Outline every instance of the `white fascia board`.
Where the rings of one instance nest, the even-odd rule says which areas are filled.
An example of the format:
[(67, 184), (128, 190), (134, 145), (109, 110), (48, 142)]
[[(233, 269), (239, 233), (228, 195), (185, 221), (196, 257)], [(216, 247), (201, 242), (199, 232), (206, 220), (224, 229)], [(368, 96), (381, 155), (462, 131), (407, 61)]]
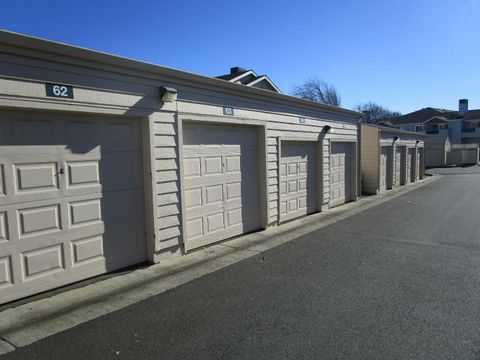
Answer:
[(231, 82), (235, 82), (245, 77), (246, 76), (251, 75), (251, 74), (255, 76), (257, 76), (253, 70), (250, 70), (246, 72), (242, 74), (241, 74), (238, 76), (227, 81)]
[(255, 80), (248, 84), (246, 85), (248, 86), (252, 86), (262, 81), (267, 81), (269, 85), (273, 88), (278, 92), (281, 93), (281, 92), (273, 83), (266, 75), (263, 75), (261, 76)]

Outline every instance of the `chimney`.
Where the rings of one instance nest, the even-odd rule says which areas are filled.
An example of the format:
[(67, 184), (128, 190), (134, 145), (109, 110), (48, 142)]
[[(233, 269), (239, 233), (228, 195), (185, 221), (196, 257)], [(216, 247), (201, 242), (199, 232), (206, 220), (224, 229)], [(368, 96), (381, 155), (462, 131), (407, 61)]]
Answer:
[(468, 99), (460, 99), (459, 102), (459, 117), (464, 117), (467, 115), (468, 111)]
[(248, 71), (244, 68), (240, 67), (236, 66), (238, 67), (234, 67), (230, 68), (230, 74), (238, 74)]

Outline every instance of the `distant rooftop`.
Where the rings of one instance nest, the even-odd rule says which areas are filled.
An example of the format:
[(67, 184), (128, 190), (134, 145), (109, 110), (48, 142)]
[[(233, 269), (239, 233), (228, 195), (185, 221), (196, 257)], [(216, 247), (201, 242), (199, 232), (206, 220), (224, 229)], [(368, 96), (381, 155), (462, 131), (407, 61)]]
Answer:
[(257, 75), (252, 69), (248, 70), (239, 66), (230, 68), (230, 73), (223, 75), (217, 76), (216, 78), (235, 83), (240, 84), (247, 86), (254, 87), (274, 92), (281, 93), (281, 92), (269, 78), (265, 75)]
[(449, 121), (459, 119), (471, 120), (476, 119), (480, 119), (480, 109), (469, 110), (467, 109), (465, 116), (462, 116), (459, 111), (453, 110), (443, 109), (439, 108), (427, 107), (398, 117), (385, 120), (390, 122), (395, 125), (414, 124), (419, 124), (424, 123), (429, 120), (436, 119), (445, 121)]

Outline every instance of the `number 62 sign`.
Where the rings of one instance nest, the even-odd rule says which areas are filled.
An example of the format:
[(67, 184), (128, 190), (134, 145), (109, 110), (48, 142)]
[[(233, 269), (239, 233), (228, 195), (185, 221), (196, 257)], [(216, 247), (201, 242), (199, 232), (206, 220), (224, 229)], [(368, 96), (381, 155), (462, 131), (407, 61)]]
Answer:
[(47, 83), (46, 85), (45, 83), (46, 90), (46, 94), (48, 97), (65, 98), (73, 99), (74, 97), (73, 91), (73, 87), (71, 86), (59, 84)]

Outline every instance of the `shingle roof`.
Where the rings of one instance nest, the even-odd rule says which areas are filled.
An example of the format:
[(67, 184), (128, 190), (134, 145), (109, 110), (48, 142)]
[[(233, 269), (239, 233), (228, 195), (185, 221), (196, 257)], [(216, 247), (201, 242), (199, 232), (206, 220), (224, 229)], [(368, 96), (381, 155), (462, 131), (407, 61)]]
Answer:
[(476, 119), (480, 119), (480, 109), (476, 109), (474, 110), (469, 110), (465, 119), (470, 120)]
[(246, 73), (247, 72), (251, 70), (247, 70), (242, 72), (236, 73), (232, 73), (224, 75), (218, 76), (216, 76), (216, 78), (229, 81), (230, 80), (239, 76)]
[[(437, 108), (428, 107), (408, 114), (406, 114), (396, 118), (386, 119), (385, 120), (390, 122), (395, 125), (410, 124), (423, 123), (430, 119), (435, 118), (446, 121), (450, 120), (461, 119), (458, 114), (458, 111), (454, 111), (450, 110)], [(480, 119), (480, 109), (468, 110), (467, 114), (463, 119), (467, 120)]]
[[(458, 111), (454, 111), (450, 110), (442, 109), (428, 107), (417, 111), (395, 118), (387, 119), (395, 125), (408, 124), (419, 123), (423, 123), (428, 120), (435, 117), (446, 120), (452, 120), (458, 118)], [(476, 111), (475, 109), (471, 111)]]

